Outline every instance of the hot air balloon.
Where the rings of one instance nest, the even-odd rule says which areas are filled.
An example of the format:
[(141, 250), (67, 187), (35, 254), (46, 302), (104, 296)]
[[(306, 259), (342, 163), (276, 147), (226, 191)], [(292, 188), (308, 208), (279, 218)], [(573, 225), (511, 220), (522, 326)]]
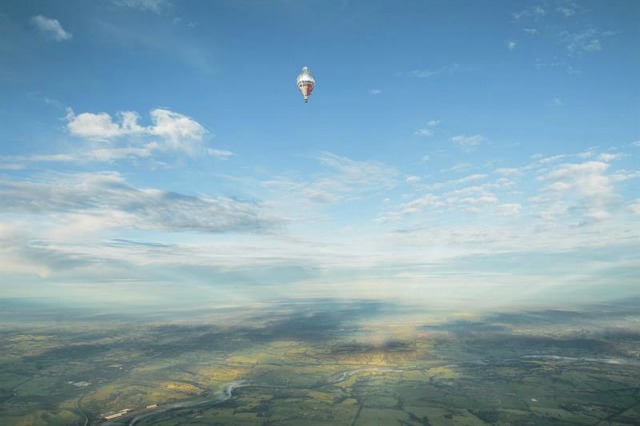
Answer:
[(305, 66), (302, 70), (298, 75), (296, 80), (298, 88), (304, 97), (305, 103), (308, 102), (308, 98), (311, 93), (313, 89), (315, 84), (315, 80), (309, 68)]

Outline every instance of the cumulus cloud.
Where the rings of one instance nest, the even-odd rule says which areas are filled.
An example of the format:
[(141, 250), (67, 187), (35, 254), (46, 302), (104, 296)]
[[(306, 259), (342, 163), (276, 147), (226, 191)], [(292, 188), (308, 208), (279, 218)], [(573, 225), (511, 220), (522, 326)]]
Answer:
[(513, 50), (515, 49), (517, 45), (516, 42), (512, 41), (510, 41), (507, 43), (507, 47), (509, 50)]
[[(102, 148), (102, 152), (96, 154), (118, 158), (124, 155), (133, 155), (137, 153), (144, 157), (154, 151), (180, 151), (190, 154), (194, 154), (202, 148), (204, 137), (208, 132), (203, 126), (193, 119), (185, 115), (165, 109), (156, 109), (149, 112), (152, 124), (148, 126), (141, 126), (138, 122), (140, 117), (136, 112), (126, 111), (117, 113), (115, 121), (109, 113), (87, 113), (76, 114), (69, 108), (66, 116), (67, 130), (73, 135), (84, 139), (98, 141), (112, 141), (132, 137), (145, 141), (153, 140), (143, 146), (137, 146), (122, 148), (114, 148), (110, 154), (107, 148)], [(232, 154), (227, 151), (209, 150), (208, 154), (220, 157), (228, 157)]]
[(150, 134), (159, 136), (168, 142), (170, 148), (178, 150), (183, 149), (190, 151), (193, 149), (189, 142), (201, 142), (207, 130), (194, 120), (184, 115), (163, 109), (151, 110), (151, 117), (154, 124), (146, 129)]
[(532, 199), (542, 207), (542, 216), (548, 219), (556, 219), (563, 216), (572, 215), (582, 216), (589, 220), (603, 220), (611, 217), (611, 209), (619, 198), (613, 185), (618, 182), (638, 177), (640, 173), (620, 171), (612, 174), (607, 174), (610, 164), (603, 161), (588, 161), (581, 163), (569, 163), (559, 165), (552, 170), (541, 176), (540, 179), (548, 183), (542, 190), (542, 194)]
[(64, 30), (64, 29), (60, 23), (57, 19), (48, 18), (42, 15), (38, 15), (31, 18), (31, 23), (40, 31), (45, 34), (52, 39), (56, 41), (61, 41), (68, 40), (72, 38), (72, 34)]
[(108, 173), (60, 175), (37, 181), (20, 181), (8, 180), (0, 181), (0, 196), (5, 202), (0, 206), (0, 210), (9, 213), (45, 215), (51, 220), (57, 219), (62, 223), (72, 223), (75, 229), (84, 227), (92, 229), (122, 228), (173, 231), (194, 231), (208, 233), (232, 232), (261, 233), (271, 229), (279, 222), (268, 216), (257, 203), (236, 200), (231, 198), (187, 195), (150, 188), (140, 188), (130, 185), (119, 173)]
[[(110, 115), (106, 113), (82, 113), (76, 116), (70, 108), (66, 117), (68, 121), (67, 128), (71, 134), (79, 137), (92, 139), (105, 140), (132, 133), (125, 128), (124, 123), (124, 117), (122, 126), (118, 124), (114, 123)], [(123, 115), (135, 114), (130, 112), (118, 113)]]
[[(460, 178), (433, 182), (423, 179), (412, 187), (424, 191), (424, 195), (405, 194), (403, 203), (392, 205), (388, 202), (384, 210), (378, 217), (378, 222), (405, 222), (410, 216), (417, 220), (431, 220), (444, 214), (451, 215), (466, 213), (478, 214), (482, 213), (507, 217), (511, 220), (536, 217), (541, 227), (551, 224), (572, 226), (598, 223), (636, 210), (635, 204), (625, 206), (622, 194), (617, 190), (618, 183), (640, 177), (640, 171), (613, 170), (613, 161), (625, 155), (619, 152), (598, 152), (595, 147), (575, 154), (560, 154), (549, 156), (538, 154), (531, 156), (531, 163), (518, 167), (501, 167), (493, 170), (493, 174), (473, 173)], [(441, 173), (451, 173), (453, 169), (445, 169)], [(582, 161), (568, 162), (572, 159)], [(529, 196), (523, 197), (526, 192)]]
[(164, 109), (154, 109), (150, 113), (153, 124), (147, 127), (143, 127), (138, 124), (139, 115), (134, 111), (117, 112), (120, 123), (115, 122), (109, 114), (104, 112), (98, 113), (83, 113), (76, 115), (73, 110), (68, 109), (66, 118), (68, 122), (67, 127), (71, 134), (84, 138), (105, 140), (128, 135), (143, 134), (160, 136), (173, 142), (183, 139), (202, 139), (206, 131), (199, 123), (187, 116)]
[(420, 182), (421, 178), (417, 176), (413, 175), (405, 177), (405, 180), (407, 183), (412, 184)]

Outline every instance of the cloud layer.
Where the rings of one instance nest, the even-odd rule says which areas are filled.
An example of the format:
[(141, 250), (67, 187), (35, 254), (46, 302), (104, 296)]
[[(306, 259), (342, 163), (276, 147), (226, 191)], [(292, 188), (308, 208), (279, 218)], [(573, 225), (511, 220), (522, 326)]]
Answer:
[(193, 231), (208, 233), (235, 232), (264, 233), (277, 226), (277, 221), (269, 216), (255, 203), (219, 197), (193, 196), (147, 188), (138, 188), (128, 184), (122, 176), (113, 172), (88, 174), (54, 175), (35, 181), (0, 181), (0, 197), (5, 201), (0, 208), (5, 214), (23, 214), (47, 216), (54, 226), (71, 230), (75, 233), (83, 231), (92, 232), (113, 228), (159, 230), (174, 232)]

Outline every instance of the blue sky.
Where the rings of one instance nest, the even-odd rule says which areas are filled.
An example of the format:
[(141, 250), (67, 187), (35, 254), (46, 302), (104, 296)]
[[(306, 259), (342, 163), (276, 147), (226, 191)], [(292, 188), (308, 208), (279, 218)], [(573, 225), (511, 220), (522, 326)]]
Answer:
[[(286, 298), (328, 297), (398, 299), (465, 309), (532, 303), (558, 305), (624, 297), (640, 294), (640, 54), (638, 50), (640, 5), (637, 1), (452, 1), (246, 0), (222, 1), (133, 0), (8, 2), (0, 6), (0, 297), (45, 297), (58, 301), (152, 305), (250, 303)], [(295, 86), (296, 74), (306, 64), (318, 82), (307, 105)]]

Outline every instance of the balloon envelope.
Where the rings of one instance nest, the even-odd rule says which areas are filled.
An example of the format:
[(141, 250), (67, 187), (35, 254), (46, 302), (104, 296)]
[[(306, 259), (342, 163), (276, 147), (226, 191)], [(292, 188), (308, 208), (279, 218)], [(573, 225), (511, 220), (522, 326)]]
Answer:
[(302, 70), (298, 75), (296, 79), (297, 85), (304, 98), (305, 102), (307, 102), (308, 98), (311, 93), (313, 89), (315, 84), (315, 80), (309, 68), (305, 66)]

